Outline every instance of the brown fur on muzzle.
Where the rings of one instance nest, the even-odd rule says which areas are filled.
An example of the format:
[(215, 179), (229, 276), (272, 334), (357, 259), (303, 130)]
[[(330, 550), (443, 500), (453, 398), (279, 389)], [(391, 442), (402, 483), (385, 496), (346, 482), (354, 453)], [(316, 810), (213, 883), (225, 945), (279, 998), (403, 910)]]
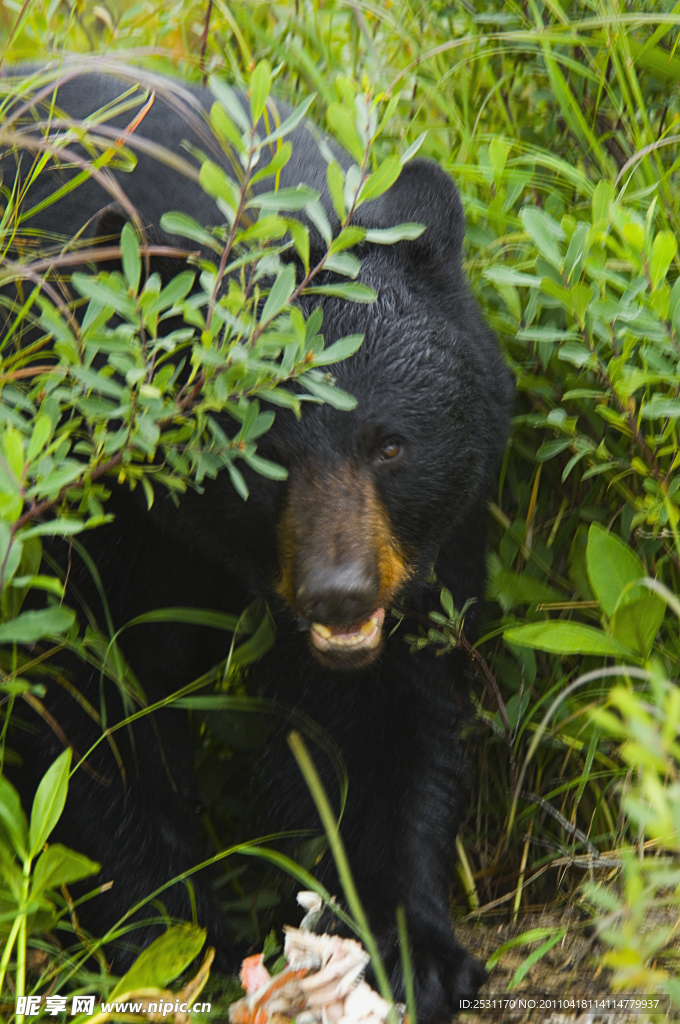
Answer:
[[(287, 499), (278, 526), (280, 577), (276, 588), (291, 610), (302, 619), (339, 630), (360, 623), (379, 609), (387, 608), (413, 571), (393, 530), (386, 510), (378, 495), (371, 475), (346, 462), (331, 471), (299, 470), (291, 474)], [(357, 666), (374, 660), (380, 645), (371, 650), (321, 652), (312, 645), (315, 655), (332, 667)]]

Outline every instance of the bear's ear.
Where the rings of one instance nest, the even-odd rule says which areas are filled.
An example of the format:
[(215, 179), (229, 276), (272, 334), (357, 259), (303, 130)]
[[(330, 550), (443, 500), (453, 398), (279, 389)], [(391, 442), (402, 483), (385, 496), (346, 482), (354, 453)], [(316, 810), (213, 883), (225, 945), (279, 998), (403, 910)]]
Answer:
[(426, 231), (414, 242), (407, 243), (409, 252), (416, 259), (444, 259), (459, 262), (465, 229), (463, 209), (458, 191), (452, 179), (434, 162), (426, 159), (415, 159), (405, 165), (398, 180), (384, 195), (360, 208), (355, 221), (367, 228), (386, 228), (405, 222), (418, 222), (426, 225)]
[(110, 242), (119, 240), (124, 225), (129, 219), (129, 217), (121, 205), (117, 203), (112, 203), (98, 214), (93, 224), (91, 233), (96, 238)]
[[(97, 247), (105, 247), (119, 244), (121, 234), (124, 224), (130, 219), (121, 205), (117, 203), (112, 203), (98, 214), (91, 223), (89, 232)], [(98, 270), (112, 271), (120, 268), (120, 260), (100, 260), (97, 265)]]

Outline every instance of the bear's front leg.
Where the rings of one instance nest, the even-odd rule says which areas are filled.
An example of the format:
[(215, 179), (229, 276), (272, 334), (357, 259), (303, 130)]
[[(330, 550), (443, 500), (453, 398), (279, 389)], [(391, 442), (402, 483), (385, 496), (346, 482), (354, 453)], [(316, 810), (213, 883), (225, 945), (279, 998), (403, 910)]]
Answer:
[[(455, 858), (455, 838), (467, 795), (465, 764), (454, 737), (459, 710), (450, 684), (451, 661), (441, 660), (434, 668), (431, 656), (410, 658), (400, 649), (394, 662), (383, 663), (366, 748), (365, 773), (355, 776), (349, 763), (350, 787), (346, 825), (342, 828), (360, 892), (377, 935), (395, 999), (405, 998), (397, 933), (394, 921), (396, 905), (404, 905), (410, 946), (418, 1017), (425, 1024), (442, 1020), (458, 1009), (458, 999), (474, 995), (486, 976), (481, 966), (457, 942), (452, 932), (449, 897)], [(439, 668), (448, 679), (437, 680)]]
[[(458, 1006), (458, 998), (473, 995), (486, 976), (482, 968), (456, 941), (450, 924), (449, 893), (455, 858), (455, 838), (467, 792), (464, 761), (453, 736), (463, 706), (452, 684), (452, 672), (462, 684), (462, 667), (455, 656), (436, 660), (427, 652), (411, 657), (401, 637), (392, 638), (376, 664), (357, 672), (331, 673), (309, 661), (297, 676), (303, 681), (294, 701), (329, 732), (342, 750), (348, 773), (348, 794), (340, 828), (355, 881), (397, 999), (404, 997), (396, 922), (397, 906), (404, 906), (411, 950), (419, 1020), (426, 1024), (445, 1020)], [(276, 805), (287, 809), (286, 827), (308, 827), (314, 817), (310, 801), (290, 759), (291, 774), (278, 772), (276, 788), (282, 783), (286, 790), (273, 796)], [(322, 882), (342, 899), (335, 867), (327, 853), (316, 872)], [(313, 749), (314, 760), (332, 797), (334, 778), (319, 750)], [(282, 680), (282, 662), (278, 648), (277, 677)]]

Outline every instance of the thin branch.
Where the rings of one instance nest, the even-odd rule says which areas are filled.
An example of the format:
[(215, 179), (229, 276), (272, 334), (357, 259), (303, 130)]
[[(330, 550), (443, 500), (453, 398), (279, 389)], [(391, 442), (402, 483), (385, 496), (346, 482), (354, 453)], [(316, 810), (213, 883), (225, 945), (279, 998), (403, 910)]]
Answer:
[[(31, 506), (11, 527), (12, 537), (20, 529), (58, 504), (66, 498), (71, 491), (82, 488), (82, 479), (71, 483), (60, 490), (56, 497), (45, 499), (39, 503), (34, 502)], [(92, 469), (86, 469), (83, 475), (91, 480), (98, 479), (110, 470), (121, 463), (123, 454), (121, 450), (105, 462)]]

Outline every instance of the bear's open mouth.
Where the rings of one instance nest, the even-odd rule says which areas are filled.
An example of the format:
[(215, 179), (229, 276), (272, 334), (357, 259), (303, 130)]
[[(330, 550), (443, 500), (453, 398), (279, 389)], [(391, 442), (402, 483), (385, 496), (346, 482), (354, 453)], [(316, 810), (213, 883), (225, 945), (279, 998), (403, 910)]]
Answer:
[(379, 645), (385, 613), (385, 608), (377, 608), (372, 615), (361, 622), (353, 625), (329, 626), (319, 623), (312, 623), (310, 632), (313, 644), (319, 651), (350, 652), (367, 651), (372, 650)]

